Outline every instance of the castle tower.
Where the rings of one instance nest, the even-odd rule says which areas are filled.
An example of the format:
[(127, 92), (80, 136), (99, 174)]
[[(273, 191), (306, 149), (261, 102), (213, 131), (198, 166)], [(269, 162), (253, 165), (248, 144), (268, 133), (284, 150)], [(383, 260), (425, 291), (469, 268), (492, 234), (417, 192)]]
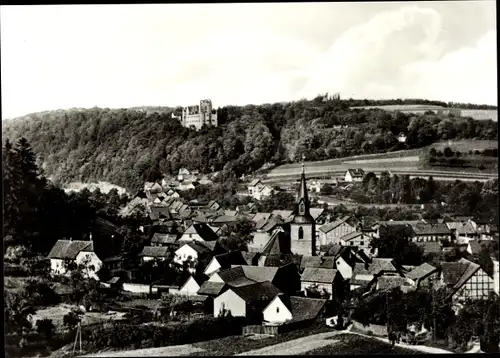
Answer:
[(310, 256), (316, 256), (316, 237), (315, 222), (313, 218), (310, 214), (310, 204), (307, 189), (305, 175), (304, 164), (302, 164), (302, 171), (298, 194), (297, 193), (296, 204), (293, 220), (290, 224), (291, 252), (295, 254)]

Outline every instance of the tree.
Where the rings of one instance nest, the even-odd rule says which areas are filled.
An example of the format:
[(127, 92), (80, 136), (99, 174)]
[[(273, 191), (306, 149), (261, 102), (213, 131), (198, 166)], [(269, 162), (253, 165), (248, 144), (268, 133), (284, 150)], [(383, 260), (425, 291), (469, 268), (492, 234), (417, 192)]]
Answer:
[(378, 250), (378, 257), (393, 258), (400, 264), (407, 265), (420, 265), (422, 261), (423, 250), (408, 239), (414, 235), (411, 227), (404, 225), (383, 225), (379, 228), (380, 236), (381, 237), (372, 239), (371, 244), (372, 250)]
[(51, 319), (45, 319), (37, 320), (36, 325), (36, 329), (39, 334), (43, 336), (49, 341), (51, 340), (53, 335), (55, 331), (55, 327)]
[(25, 294), (13, 293), (9, 293), (5, 292), (4, 296), (5, 300), (4, 302), (5, 332), (15, 333), (20, 336), (22, 336), (24, 332), (31, 329), (32, 325), (30, 319), (32, 315), (36, 313), (35, 309), (30, 303), (27, 296)]

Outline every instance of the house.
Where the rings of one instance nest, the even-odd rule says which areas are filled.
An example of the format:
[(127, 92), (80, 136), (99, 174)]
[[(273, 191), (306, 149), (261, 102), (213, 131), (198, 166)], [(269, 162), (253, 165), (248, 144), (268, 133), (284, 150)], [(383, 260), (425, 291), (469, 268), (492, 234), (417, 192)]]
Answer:
[(472, 255), (478, 255), (483, 247), (486, 247), (494, 244), (495, 242), (491, 240), (470, 240), (467, 246), (467, 251)]
[(494, 291), (494, 281), (479, 265), (463, 258), (456, 262), (440, 262), (441, 270), (440, 283), (450, 288), (454, 292), (450, 295), (454, 303), (461, 303), (468, 299), (487, 299), (489, 294)]
[(253, 197), (255, 197), (261, 190), (263, 186), (262, 181), (261, 183), (260, 179), (255, 179), (251, 181), (247, 188), (248, 188), (248, 194)]
[(259, 257), (257, 263), (258, 266), (265, 266), (265, 262), (268, 256), (275, 255), (290, 255), (293, 253), (291, 251), (290, 238), (289, 234), (282, 229), (282, 227), (278, 227), (272, 234), (268, 242), (262, 249)]
[(156, 183), (146, 183), (145, 185), (145, 189), (146, 195), (149, 200), (153, 201), (157, 198), (160, 193), (163, 193), (163, 189), (161, 185), (160, 184), (155, 182)]
[(362, 250), (367, 254), (370, 252), (370, 248), (371, 238), (370, 236), (362, 232), (357, 231), (353, 231), (341, 237), (340, 237), (339, 241), (340, 245), (345, 246), (355, 246)]
[(160, 222), (171, 219), (171, 214), (170, 210), (168, 206), (151, 206), (150, 208), (150, 212), (149, 216), (153, 222)]
[(302, 256), (302, 258), (300, 264), (300, 272), (303, 272), (305, 269), (310, 268), (319, 268), (334, 269), (335, 267), (335, 257), (329, 256)]
[(429, 223), (419, 222), (411, 225), (414, 235), (410, 240), (414, 242), (419, 242), (436, 241), (440, 242), (444, 240), (450, 242), (451, 242), (452, 238), (452, 232), (446, 224), (442, 223), (431, 224)]
[(309, 190), (315, 193), (319, 193), (321, 189), (323, 183), (321, 181), (317, 180), (312, 180), (308, 186), (308, 190)]
[(180, 168), (178, 173), (177, 180), (179, 181), (183, 181), (185, 178), (186, 177), (191, 175), (191, 173), (188, 169), (184, 168)]
[(109, 271), (111, 277), (117, 276), (117, 272), (118, 273), (123, 270), (122, 259), (122, 257), (117, 255), (118, 256), (112, 256), (102, 260), (102, 267)]
[(401, 143), (405, 143), (407, 139), (407, 137), (404, 133), (400, 133), (397, 138), (397, 140)]
[(297, 296), (287, 296), (283, 294), (279, 294), (263, 309), (263, 314), (264, 324), (279, 325), (286, 323), (287, 324), (292, 324), (300, 322), (309, 322), (318, 318), (324, 309), (327, 300), (323, 299), (301, 297)]
[(353, 270), (356, 263), (369, 261), (369, 260), (364, 253), (364, 251), (355, 250), (350, 245), (349, 247), (338, 245), (334, 245), (329, 253), (334, 265), (333, 268), (336, 268), (342, 276), (344, 280), (350, 280), (352, 277)]
[(208, 203), (207, 207), (209, 210), (213, 210), (216, 211), (221, 209), (221, 208), (220, 204), (217, 201), (213, 200)]
[(220, 227), (224, 225), (232, 224), (237, 222), (238, 221), (238, 217), (237, 216), (221, 215), (212, 220), (210, 224), (212, 225), (210, 226)]
[(204, 272), (205, 275), (209, 276), (213, 273), (218, 271), (218, 270), (231, 268), (232, 265), (248, 265), (241, 252), (242, 251), (232, 251), (227, 253), (216, 255), (214, 256), (207, 266)]
[(362, 181), (365, 174), (363, 169), (359, 168), (355, 169), (348, 169), (345, 174), (344, 178), (345, 182), (360, 182)]
[(416, 288), (423, 287), (427, 287), (431, 286), (433, 282), (439, 278), (439, 269), (433, 266), (428, 263), (424, 263), (410, 271), (406, 275), (407, 278), (411, 280), (411, 282)]
[(245, 317), (251, 321), (262, 322), (263, 312), (264, 309), (281, 291), (268, 281), (256, 282), (248, 285), (236, 287), (230, 287), (214, 299), (214, 317), (224, 315), (229, 311), (233, 317)]
[(350, 289), (353, 290), (358, 288), (362, 286), (369, 285), (374, 282), (376, 277), (379, 277), (383, 275), (390, 276), (403, 276), (401, 269), (395, 263), (393, 259), (387, 258), (373, 258), (370, 263), (355, 263), (353, 270), (352, 277), (350, 283)]
[(151, 239), (151, 246), (165, 246), (172, 245), (176, 244), (178, 234), (170, 233), (165, 234), (161, 233), (154, 233)]
[(395, 288), (399, 288), (405, 293), (415, 290), (413, 283), (413, 281), (408, 278), (400, 276), (383, 276), (383, 275), (375, 278), (375, 282), (374, 289), (377, 290), (391, 290)]
[(264, 267), (279, 267), (287, 265), (291, 263), (294, 264), (299, 272), (301, 271), (301, 262), (303, 257), (302, 255), (288, 254), (275, 254), (271, 253), (266, 255), (263, 264)]
[(153, 260), (164, 260), (171, 256), (171, 251), (169, 247), (163, 246), (145, 246), (142, 251), (139, 255), (142, 259), (142, 262), (145, 262)]
[(200, 283), (196, 281), (194, 277), (190, 276), (182, 286), (178, 292), (179, 295), (186, 295), (184, 296), (196, 295), (198, 291), (200, 288)]
[(194, 190), (198, 186), (198, 182), (194, 181), (190, 182), (184, 182), (179, 184), (176, 188), (177, 190), (181, 191)]
[(459, 242), (467, 243), (468, 241), (480, 238), (480, 234), (475, 228), (471, 221), (463, 222), (455, 221), (453, 222), (446, 222), (447, 227), (449, 228), (453, 235), (453, 239)]
[(336, 244), (340, 243), (340, 238), (348, 234), (356, 231), (356, 228), (347, 222), (350, 217), (344, 217), (333, 222), (325, 224), (319, 227), (319, 237), (320, 245), (322, 246), (330, 244)]
[[(182, 265), (186, 261), (191, 260), (197, 264), (199, 258), (203, 255), (207, 255), (212, 254), (215, 248), (216, 242), (210, 242), (198, 241), (196, 242), (187, 242), (181, 246), (175, 251), (174, 262)], [(194, 273), (195, 268), (191, 268)]]
[(85, 266), (82, 275), (99, 280), (97, 273), (102, 266), (102, 260), (94, 253), (94, 245), (93, 241), (71, 240), (58, 240), (51, 250), (47, 257), (50, 261), (51, 273), (53, 275), (66, 275), (71, 272), (67, 269), (66, 263), (81, 265)]
[(248, 251), (257, 252), (261, 252), (263, 248), (267, 245), (276, 231), (284, 232), (283, 226), (285, 222), (278, 216), (273, 216), (267, 220), (262, 219), (255, 225), (253, 235), (253, 241), (248, 244)]
[(301, 276), (301, 289), (307, 297), (313, 293), (311, 292), (316, 292), (317, 294), (328, 293), (327, 299), (332, 299), (335, 290), (342, 290), (343, 284), (343, 279), (336, 269), (330, 268), (305, 268), (305, 269)]
[(181, 242), (200, 241), (204, 241), (208, 242), (213, 241), (217, 241), (218, 237), (209, 226), (205, 223), (195, 223), (186, 229), (178, 241)]
[(253, 282), (260, 282), (269, 281), (283, 292), (290, 294), (297, 293), (300, 289), (300, 277), (297, 268), (294, 264), (288, 264), (281, 267), (269, 267), (247, 266), (242, 265), (218, 271), (212, 274), (208, 281), (212, 282), (225, 283), (232, 287), (235, 286), (247, 285)]
[(310, 213), (313, 218), (318, 226), (320, 225), (318, 224), (323, 224), (326, 217), (324, 208), (310, 208)]
[(494, 224), (493, 226), (489, 219), (477, 219), (473, 221), (475, 224), (475, 228), (477, 232), (480, 236), (480, 239), (487, 240), (491, 240), (493, 237), (494, 229)]

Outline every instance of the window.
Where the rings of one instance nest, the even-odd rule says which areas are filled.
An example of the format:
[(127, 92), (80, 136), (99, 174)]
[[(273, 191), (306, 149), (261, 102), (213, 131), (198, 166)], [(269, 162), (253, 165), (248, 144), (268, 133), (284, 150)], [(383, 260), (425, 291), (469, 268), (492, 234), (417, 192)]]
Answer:
[(354, 242), (351, 241), (350, 244), (352, 247), (354, 244)]
[(363, 246), (364, 245), (364, 241), (360, 241), (360, 246)]
[(303, 228), (301, 227), (299, 227), (298, 234), (298, 239), (303, 239), (304, 234), (303, 232)]
[(277, 307), (276, 310), (277, 313), (279, 313), (279, 307)]

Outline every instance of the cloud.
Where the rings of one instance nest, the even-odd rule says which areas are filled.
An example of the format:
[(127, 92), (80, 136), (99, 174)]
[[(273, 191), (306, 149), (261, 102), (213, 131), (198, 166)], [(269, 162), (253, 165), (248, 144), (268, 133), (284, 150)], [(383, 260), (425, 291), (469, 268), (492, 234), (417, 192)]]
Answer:
[[(340, 92), (341, 97), (368, 98), (420, 97), (445, 100), (496, 103), (496, 32), (492, 32), (475, 44), (464, 42), (459, 46), (459, 38), (466, 37), (466, 41), (477, 41), (479, 34), (474, 33), (480, 26), (483, 36), (490, 18), (469, 27), (467, 22), (455, 20), (453, 9), (459, 8), (451, 2), (439, 6), (429, 3), (410, 6), (403, 4), (348, 3), (244, 4), (204, 4), (89, 6), (34, 6), (1, 8), (1, 28), (2, 114), (4, 118), (47, 109), (78, 107), (126, 107), (142, 105), (184, 105), (197, 102), (201, 98), (211, 98), (215, 106), (294, 100), (327, 92)], [(471, 8), (483, 3), (468, 3)], [(462, 13), (467, 6), (459, 5)]]

